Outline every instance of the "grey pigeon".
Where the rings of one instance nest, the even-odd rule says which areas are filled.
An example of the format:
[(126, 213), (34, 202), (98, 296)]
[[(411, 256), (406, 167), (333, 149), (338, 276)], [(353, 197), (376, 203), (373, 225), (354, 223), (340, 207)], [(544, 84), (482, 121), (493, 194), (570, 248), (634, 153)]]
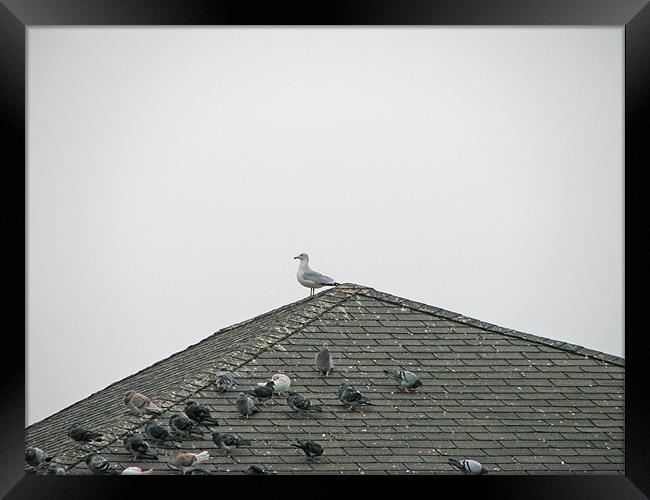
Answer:
[(191, 419), (198, 424), (203, 425), (219, 425), (218, 420), (212, 417), (208, 408), (197, 403), (193, 401), (187, 401), (185, 408), (185, 414)]
[(345, 405), (354, 410), (359, 406), (364, 405), (372, 405), (367, 398), (352, 386), (348, 384), (341, 384), (339, 391), (339, 400)]
[(423, 385), (422, 381), (419, 378), (414, 372), (408, 371), (403, 370), (396, 372), (389, 370), (383, 370), (384, 374), (396, 381), (401, 391), (408, 391), (412, 390), (415, 391), (419, 387)]
[(479, 475), (488, 474), (488, 470), (480, 463), (477, 461), (469, 459), (465, 459), (461, 461), (456, 460), (457, 459), (448, 459), (449, 464), (461, 470), (464, 474), (475, 475)]
[(59, 465), (55, 463), (50, 463), (46, 470), (46, 474), (51, 475), (66, 475), (65, 469)]
[(328, 376), (331, 371), (333, 367), (333, 364), (330, 352), (324, 344), (319, 352), (315, 356), (315, 364), (317, 371), (322, 375)]
[(255, 405), (252, 399), (242, 392), (240, 392), (237, 398), (236, 403), (236, 407), (239, 412), (243, 416), (247, 419), (252, 415), (260, 411)]
[(163, 410), (146, 396), (134, 390), (130, 390), (125, 393), (124, 402), (129, 412), (136, 415), (141, 415), (144, 413), (155, 414), (157, 415), (162, 414)]
[(304, 413), (317, 413), (322, 411), (322, 407), (317, 405), (312, 405), (309, 399), (296, 392), (289, 392), (287, 399), (287, 403), (290, 408), (296, 411)]
[(75, 441), (79, 442), (88, 443), (95, 441), (102, 441), (101, 434), (91, 431), (84, 427), (76, 423), (71, 425), (68, 429), (68, 436)]
[(185, 470), (182, 474), (185, 475), (211, 475), (211, 473), (206, 469), (197, 467), (195, 468)]
[(223, 370), (216, 373), (215, 376), (215, 383), (217, 390), (221, 392), (225, 392), (230, 390), (236, 386), (235, 377), (232, 372)]
[(145, 436), (155, 443), (159, 444), (163, 443), (167, 441), (177, 441), (178, 439), (173, 436), (166, 428), (157, 422), (153, 420), (146, 422), (144, 429)]
[(296, 443), (293, 443), (292, 446), (302, 449), (305, 454), (309, 460), (313, 459), (315, 457), (323, 455), (323, 450), (322, 446), (317, 443), (313, 441), (308, 441), (302, 442), (296, 439)]
[(131, 454), (134, 459), (150, 459), (157, 460), (158, 458), (156, 454), (149, 451), (150, 447), (148, 443), (138, 436), (131, 432), (127, 432), (124, 438), (123, 443), (126, 450)]
[(259, 403), (264, 404), (269, 400), (273, 401), (273, 396), (275, 391), (274, 387), (275, 383), (272, 379), (264, 385), (259, 385), (252, 389), (252, 391), (248, 394), (254, 395)]
[(36, 447), (28, 447), (25, 451), (25, 457), (26, 463), (34, 467), (38, 467), (45, 462), (49, 462), (53, 459), (50, 455), (41, 449)]
[(85, 461), (88, 467), (93, 473), (98, 474), (114, 474), (119, 475), (120, 473), (112, 468), (109, 462), (101, 455), (94, 454), (87, 457)]
[(192, 437), (192, 435), (203, 435), (203, 432), (195, 428), (196, 425), (194, 421), (179, 413), (174, 413), (170, 418), (169, 425), (172, 432), (175, 437), (188, 438)]
[(269, 473), (259, 464), (253, 464), (248, 467), (246, 474), (251, 475), (268, 475)]
[(293, 258), (301, 261), (297, 272), (297, 279), (300, 284), (310, 289), (310, 296), (314, 294), (314, 289), (323, 287), (324, 286), (336, 286), (339, 284), (331, 278), (313, 270), (309, 266), (309, 256), (305, 253), (301, 253), (301, 254)]
[(248, 441), (227, 433), (214, 432), (212, 435), (212, 439), (215, 444), (221, 449), (225, 451), (230, 451), (237, 448), (241, 446), (249, 445), (252, 444)]

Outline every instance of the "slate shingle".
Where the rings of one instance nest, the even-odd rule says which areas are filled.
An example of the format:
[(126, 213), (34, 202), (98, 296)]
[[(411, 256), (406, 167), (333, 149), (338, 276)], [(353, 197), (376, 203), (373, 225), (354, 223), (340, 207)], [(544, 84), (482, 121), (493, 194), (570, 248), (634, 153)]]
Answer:
[[(133, 387), (149, 395), (166, 410), (158, 420), (166, 424), (171, 412), (181, 410), (189, 397), (209, 407), (221, 423), (219, 431), (235, 433), (253, 442), (251, 446), (234, 451), (230, 457), (217, 449), (208, 437), (182, 443), (186, 449), (212, 453), (207, 465), (216, 473), (241, 473), (253, 462), (279, 473), (391, 473), (455, 473), (447, 464), (447, 457), (471, 457), (480, 460), (492, 473), (624, 473), (624, 360), (577, 346), (507, 329), (356, 285), (345, 284), (226, 329), (27, 428), (26, 443), (46, 449), (73, 474), (88, 474), (83, 458), (89, 453), (66, 437), (66, 428), (75, 421), (103, 431), (110, 440), (97, 450), (119, 468), (135, 465), (153, 467), (158, 474), (171, 472), (165, 462), (132, 462), (122, 447), (120, 436), (128, 429), (139, 429), (148, 419), (126, 415), (121, 395)], [(292, 388), (325, 407), (319, 419), (293, 415), (281, 396), (247, 421), (240, 418), (234, 406), (235, 393), (219, 394), (210, 387), (211, 377), (221, 366), (238, 371), (238, 388), (247, 389), (276, 372), (285, 372), (293, 379)], [(402, 394), (382, 373), (383, 368), (405, 368), (419, 373), (425, 385), (413, 394)], [(341, 381), (349, 381), (370, 398), (374, 406), (352, 412), (338, 403), (337, 392)], [(329, 377), (320, 377), (313, 366), (314, 353), (327, 340), (336, 367)], [(317, 440), (326, 449), (323, 457), (311, 463), (289, 443), (296, 438)], [(161, 455), (170, 450), (158, 447)]]

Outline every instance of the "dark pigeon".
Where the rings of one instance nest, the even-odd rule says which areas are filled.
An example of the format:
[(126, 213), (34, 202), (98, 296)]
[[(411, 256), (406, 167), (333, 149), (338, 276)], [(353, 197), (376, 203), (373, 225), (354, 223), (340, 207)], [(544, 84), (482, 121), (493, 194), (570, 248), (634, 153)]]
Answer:
[(131, 454), (134, 459), (148, 459), (157, 460), (158, 458), (156, 454), (149, 451), (150, 447), (148, 443), (131, 432), (128, 432), (125, 436), (123, 442), (125, 449)]
[(218, 420), (212, 417), (208, 408), (197, 403), (193, 401), (187, 401), (185, 408), (185, 413), (187, 416), (198, 424), (203, 425), (219, 425)]
[(308, 441), (302, 442), (296, 439), (296, 443), (293, 443), (292, 446), (302, 449), (306, 456), (310, 460), (323, 454), (323, 450), (322, 446), (317, 443), (313, 441)]
[(72, 424), (68, 430), (68, 436), (72, 439), (77, 442), (89, 443), (95, 441), (102, 441), (102, 434), (91, 431), (84, 427), (78, 424)]
[(345, 405), (354, 410), (359, 406), (364, 405), (372, 405), (367, 398), (352, 386), (347, 384), (341, 384), (339, 392), (339, 400)]

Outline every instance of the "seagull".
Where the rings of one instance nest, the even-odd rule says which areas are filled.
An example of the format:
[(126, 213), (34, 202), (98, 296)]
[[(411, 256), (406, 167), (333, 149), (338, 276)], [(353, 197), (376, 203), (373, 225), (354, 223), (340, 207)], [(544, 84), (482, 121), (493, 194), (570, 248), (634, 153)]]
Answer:
[(309, 266), (309, 256), (305, 253), (301, 253), (301, 254), (293, 258), (301, 261), (297, 272), (297, 279), (300, 284), (310, 289), (310, 296), (314, 295), (314, 289), (323, 287), (324, 286), (337, 286), (338, 284), (334, 279), (312, 270)]

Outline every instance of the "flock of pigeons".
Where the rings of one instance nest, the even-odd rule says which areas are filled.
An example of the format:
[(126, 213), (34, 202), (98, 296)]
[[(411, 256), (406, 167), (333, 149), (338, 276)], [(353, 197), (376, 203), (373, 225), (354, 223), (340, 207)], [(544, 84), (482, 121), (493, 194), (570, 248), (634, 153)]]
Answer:
[[(144, 438), (128, 431), (123, 437), (123, 446), (134, 460), (159, 460), (159, 455), (154, 451), (145, 438), (159, 446), (169, 443), (174, 448), (179, 441), (205, 436), (206, 431), (211, 432), (212, 441), (226, 453), (252, 443), (235, 435), (219, 432), (212, 432), (212, 427), (220, 425), (218, 420), (212, 416), (208, 408), (190, 400), (185, 403), (184, 413), (176, 412), (171, 415), (167, 428), (155, 420), (149, 420), (144, 427)], [(322, 406), (312, 404), (309, 398), (291, 390), (291, 380), (286, 374), (277, 373), (264, 383), (260, 383), (249, 392), (239, 392), (234, 404), (241, 417), (246, 419), (260, 412), (260, 408), (277, 396), (287, 395), (286, 402), (290, 409), (303, 415), (312, 415), (322, 412)], [(209, 451), (193, 452), (174, 450), (167, 457), (168, 465), (186, 475), (210, 475), (210, 471), (199, 466), (210, 458)], [(129, 390), (123, 398), (129, 413), (137, 415), (160, 415), (164, 411), (146, 396), (134, 390)], [(26, 462), (37, 469), (45, 467), (46, 474), (64, 475), (65, 471), (59, 464), (51, 463), (52, 457), (40, 448), (31, 447), (26, 449)], [(338, 393), (338, 400), (346, 407), (352, 410), (372, 404), (366, 396), (349, 384), (341, 384)], [(414, 392), (424, 384), (415, 373), (405, 370), (396, 371), (384, 370), (384, 374), (395, 382), (400, 391)], [(102, 435), (76, 423), (68, 428), (68, 436), (73, 440), (84, 445), (102, 441)], [(85, 460), (88, 469), (96, 474), (119, 474), (103, 456), (92, 452)], [(321, 375), (328, 376), (333, 368), (332, 355), (324, 344), (315, 356), (315, 367)], [(233, 390), (237, 385), (234, 373), (225, 370), (215, 373), (214, 385), (216, 390), (223, 393)], [(324, 454), (322, 445), (312, 440), (296, 441), (290, 445), (301, 450), (310, 461)], [(461, 461), (449, 459), (449, 464), (468, 474), (486, 474), (487, 470), (478, 461), (465, 459)], [(153, 473), (153, 469), (144, 470), (136, 465), (122, 470), (121, 475), (148, 475)], [(269, 474), (260, 464), (253, 464), (247, 469), (246, 474)]]
[[(190, 400), (185, 403), (184, 414), (179, 412), (173, 413), (168, 422), (169, 430), (154, 419), (148, 421), (144, 427), (144, 437), (159, 446), (169, 443), (173, 448), (178, 448), (178, 442), (211, 433), (212, 441), (226, 453), (252, 443), (235, 435), (212, 431), (211, 427), (220, 425), (208, 408)], [(239, 392), (234, 405), (245, 420), (261, 411), (259, 407), (273, 401), (275, 395), (287, 395), (286, 402), (290, 409), (304, 416), (322, 412), (322, 406), (313, 404), (307, 397), (291, 390), (291, 380), (286, 374), (276, 373), (265, 383), (260, 383), (248, 393)], [(210, 458), (208, 450), (195, 453), (176, 449), (167, 456), (168, 465), (186, 475), (210, 475), (210, 471), (198, 466)], [(300, 260), (297, 278), (302, 285), (311, 289), (310, 296), (317, 287), (337, 285), (333, 279), (312, 270), (308, 267), (309, 257), (303, 253), (294, 258)], [(123, 446), (134, 460), (159, 460), (159, 456), (144, 438), (129, 431), (123, 437)], [(160, 415), (164, 411), (146, 396), (134, 390), (129, 390), (123, 398), (129, 413), (137, 415)], [(37, 469), (45, 469), (46, 474), (65, 475), (65, 469), (52, 461), (52, 457), (40, 448), (28, 447), (25, 453), (26, 463)], [(360, 407), (373, 404), (362, 393), (349, 384), (341, 384), (338, 393), (338, 400), (346, 407), (353, 411)], [(424, 384), (415, 373), (405, 370), (396, 371), (384, 370), (384, 374), (395, 381), (400, 391), (415, 391)], [(68, 428), (68, 436), (73, 440), (84, 445), (102, 441), (102, 435), (76, 423)], [(87, 466), (94, 474), (119, 474), (104, 457), (92, 452), (85, 460)], [(312, 440), (296, 441), (290, 445), (301, 450), (309, 462), (324, 454), (323, 446)], [(315, 367), (322, 376), (328, 376), (334, 367), (331, 354), (325, 344), (315, 356)], [(449, 459), (447, 463), (467, 474), (487, 474), (488, 470), (477, 461), (468, 459), (461, 460)], [(225, 393), (237, 386), (233, 372), (223, 370), (215, 374), (214, 385), (217, 391)], [(153, 473), (153, 469), (144, 470), (136, 465), (122, 470), (121, 475), (148, 475)], [(270, 473), (258, 464), (253, 464), (246, 470), (246, 474), (262, 475)]]

